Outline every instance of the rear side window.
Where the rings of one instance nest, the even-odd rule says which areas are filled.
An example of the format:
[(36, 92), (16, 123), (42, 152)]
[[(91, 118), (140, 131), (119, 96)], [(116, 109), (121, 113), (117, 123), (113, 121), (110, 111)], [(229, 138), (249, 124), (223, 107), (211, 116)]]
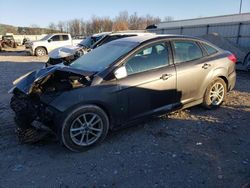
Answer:
[(206, 50), (209, 56), (210, 55), (214, 54), (218, 51), (216, 49), (209, 45), (203, 43), (202, 45), (203, 45)]
[(180, 63), (195, 60), (200, 58), (203, 57), (203, 54), (201, 49), (196, 42), (192, 41), (174, 41), (173, 44), (174, 50), (175, 54), (174, 52), (175, 63)]
[(62, 40), (64, 41), (69, 40), (69, 36), (67, 35), (62, 35)]

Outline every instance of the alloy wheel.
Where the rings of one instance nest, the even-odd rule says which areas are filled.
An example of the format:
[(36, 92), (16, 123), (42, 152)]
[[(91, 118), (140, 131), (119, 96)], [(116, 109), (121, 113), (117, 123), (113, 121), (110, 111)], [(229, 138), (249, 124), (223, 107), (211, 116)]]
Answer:
[(38, 56), (42, 56), (46, 55), (46, 53), (44, 49), (40, 48), (38, 49), (37, 49), (36, 53)]
[(98, 114), (92, 113), (84, 113), (77, 117), (72, 123), (70, 127), (70, 137), (72, 141), (76, 144), (80, 146), (88, 146), (96, 142), (100, 137), (103, 131), (103, 123), (101, 118)]
[(222, 83), (216, 82), (211, 88), (209, 96), (210, 102), (211, 100), (212, 105), (216, 106), (221, 104), (224, 98), (225, 93), (225, 89)]

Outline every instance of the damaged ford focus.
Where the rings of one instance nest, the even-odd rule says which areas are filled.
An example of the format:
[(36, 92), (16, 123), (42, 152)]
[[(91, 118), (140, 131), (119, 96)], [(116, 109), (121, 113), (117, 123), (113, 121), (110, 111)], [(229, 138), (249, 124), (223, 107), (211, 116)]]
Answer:
[(215, 109), (222, 104), (228, 91), (234, 88), (236, 79), (235, 64), (237, 60), (235, 56), (229, 52), (223, 50), (206, 41), (196, 38), (178, 35), (149, 35), (145, 36), (137, 36), (116, 40), (101, 46), (78, 59), (68, 66), (56, 65), (28, 73), (13, 82), (14, 86), (9, 92), (13, 94), (10, 105), (14, 112), (19, 138), (31, 137), (38, 140), (40, 136), (36, 121), (55, 133), (63, 145), (71, 151), (84, 151), (103, 141), (109, 131), (137, 123), (141, 119), (154, 115), (162, 115), (168, 112), (201, 104), (208, 109)]

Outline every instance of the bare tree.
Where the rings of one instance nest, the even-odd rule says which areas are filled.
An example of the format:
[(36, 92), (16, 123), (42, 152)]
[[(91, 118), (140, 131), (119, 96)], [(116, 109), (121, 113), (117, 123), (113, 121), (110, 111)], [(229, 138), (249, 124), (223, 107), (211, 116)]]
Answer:
[(81, 20), (77, 19), (75, 19), (71, 21), (70, 24), (71, 30), (71, 34), (75, 36), (76, 35), (80, 35), (81, 33), (80, 34), (81, 26)]
[(135, 14), (130, 15), (129, 20), (129, 29), (134, 30), (138, 29), (138, 25), (140, 21), (140, 18), (138, 16), (136, 12), (133, 13)]
[(52, 30), (56, 30), (57, 28), (55, 23), (51, 22), (48, 27), (48, 28)]
[(80, 31), (81, 35), (86, 35), (87, 33), (87, 23), (82, 19), (81, 18), (80, 25)]
[(113, 25), (113, 30), (115, 31), (124, 30), (128, 30), (129, 28), (129, 16), (127, 11), (122, 11), (124, 12), (120, 12), (118, 16), (116, 17), (114, 22)]
[(33, 28), (41, 28), (36, 24), (31, 24), (30, 27)]
[(93, 29), (92, 28), (92, 23), (89, 21), (87, 22), (86, 23), (85, 31), (86, 35), (90, 35), (94, 33)]
[(103, 31), (103, 27), (101, 19), (99, 17), (93, 16), (91, 21), (92, 27), (92, 29), (94, 33), (98, 33)]
[(101, 20), (102, 24), (103, 28), (102, 26), (102, 31), (107, 32), (108, 31), (112, 31), (113, 24), (112, 20), (108, 17), (107, 17), (105, 18), (104, 18)]
[(65, 31), (64, 30), (64, 23), (61, 21), (59, 21), (57, 25), (58, 30), (61, 32)]
[[(138, 16), (136, 12), (131, 15), (129, 15), (127, 11), (123, 11), (118, 14), (118, 16), (111, 20), (109, 17), (100, 17), (94, 16), (89, 20), (85, 21), (82, 19), (75, 19), (68, 21), (59, 21), (56, 26), (56, 24), (52, 23), (50, 23), (49, 28), (51, 33), (57, 29), (61, 31), (62, 32), (67, 32), (72, 34), (73, 35), (90, 35), (94, 33), (96, 33), (108, 31), (119, 31), (131, 29), (132, 30), (141, 30), (146, 28), (147, 26), (159, 23), (162, 20), (158, 17), (155, 17), (150, 15), (142, 16)], [(166, 19), (170, 20), (173, 20), (173, 18), (168, 16), (169, 17), (165, 17), (165, 21)]]

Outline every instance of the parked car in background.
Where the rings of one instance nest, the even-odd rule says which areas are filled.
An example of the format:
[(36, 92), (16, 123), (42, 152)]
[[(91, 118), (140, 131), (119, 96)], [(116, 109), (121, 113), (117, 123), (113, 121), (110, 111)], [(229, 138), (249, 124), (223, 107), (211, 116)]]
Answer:
[(14, 35), (3, 35), (1, 40), (0, 41), (0, 48), (8, 48), (6, 47), (12, 48), (16, 48), (17, 46), (17, 44), (13, 36)]
[(82, 47), (87, 49), (91, 48), (91, 46), (105, 36), (111, 33), (112, 32), (104, 32), (100, 33), (94, 34), (90, 36), (89, 36), (83, 40), (77, 45), (80, 47)]
[(72, 39), (70, 34), (64, 33), (57, 33), (53, 34), (49, 34), (47, 35), (43, 38), (41, 40), (28, 42), (25, 43), (26, 49), (33, 55), (39, 56), (43, 56), (47, 54), (54, 49), (57, 48), (69, 45), (74, 46), (75, 46), (81, 42), (83, 40), (79, 39), (75, 40)]
[(103, 141), (109, 131), (136, 123), (143, 118), (154, 115), (161, 115), (167, 112), (200, 104), (209, 109), (217, 108), (222, 104), (228, 91), (234, 89), (236, 78), (235, 65), (236, 59), (234, 55), (217, 47), (212, 44), (200, 39), (185, 36), (171, 35), (145, 35), (143, 36), (127, 37), (107, 43), (84, 55), (68, 66), (54, 66), (28, 73), (14, 81), (15, 87), (10, 91), (13, 95), (10, 104), (15, 113), (17, 126), (22, 131), (22, 135), (33, 130), (32, 123), (37, 120), (53, 130), (64, 145), (72, 151), (83, 151)]
[(65, 65), (68, 65), (86, 53), (88, 52), (82, 47), (78, 46), (65, 46), (63, 47), (57, 48), (53, 50), (48, 54), (49, 58), (47, 62), (45, 63), (45, 67), (62, 63)]
[(93, 36), (88, 37), (80, 43), (78, 44), (78, 48), (72, 46), (68, 46), (61, 48), (61, 47), (55, 49), (49, 53), (49, 59), (46, 63), (46, 66), (54, 65), (60, 63), (65, 63), (65, 65), (68, 65), (75, 60), (81, 56), (98, 47), (111, 41), (123, 38), (137, 36), (154, 35), (154, 33), (140, 32), (130, 31), (132, 32), (107, 32), (91, 35)]
[(22, 45), (27, 45), (25, 44), (30, 42), (30, 39), (27, 37), (24, 37), (22, 43)]
[(72, 62), (78, 58), (82, 55), (88, 52), (91, 46), (96, 42), (106, 35), (110, 33), (111, 32), (104, 32), (102, 33), (95, 34), (93, 35), (88, 37), (83, 40), (76, 46), (65, 46), (57, 48), (53, 50), (48, 54), (49, 58), (47, 62), (45, 63), (45, 67), (58, 64), (63, 63), (66, 65), (68, 65)]

